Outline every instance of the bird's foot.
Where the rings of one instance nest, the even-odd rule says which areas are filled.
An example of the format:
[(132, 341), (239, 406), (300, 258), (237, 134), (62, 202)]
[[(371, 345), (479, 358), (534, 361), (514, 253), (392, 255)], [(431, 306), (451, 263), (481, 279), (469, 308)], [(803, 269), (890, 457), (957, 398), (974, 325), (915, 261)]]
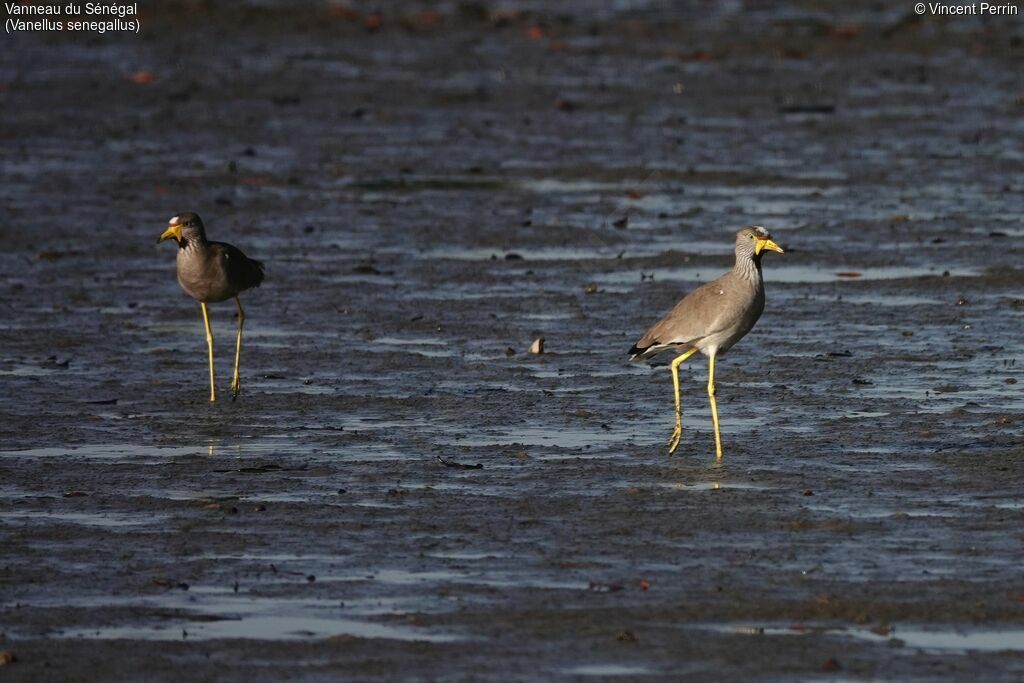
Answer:
[(231, 389), (231, 395), (232, 401), (236, 401), (241, 391), (240, 387), (240, 383), (237, 379), (232, 382)]
[(671, 455), (676, 451), (681, 439), (681, 425), (676, 425), (670, 438), (668, 441), (668, 454)]

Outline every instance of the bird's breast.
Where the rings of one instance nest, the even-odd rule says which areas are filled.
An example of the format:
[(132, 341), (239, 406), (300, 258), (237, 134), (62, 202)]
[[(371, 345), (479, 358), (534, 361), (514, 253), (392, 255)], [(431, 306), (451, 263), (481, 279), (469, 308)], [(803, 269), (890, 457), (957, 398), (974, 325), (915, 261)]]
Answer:
[(233, 297), (236, 293), (227, 277), (220, 260), (213, 255), (195, 247), (187, 247), (179, 250), (177, 260), (177, 274), (179, 283), (184, 291), (192, 298), (207, 303), (223, 301)]

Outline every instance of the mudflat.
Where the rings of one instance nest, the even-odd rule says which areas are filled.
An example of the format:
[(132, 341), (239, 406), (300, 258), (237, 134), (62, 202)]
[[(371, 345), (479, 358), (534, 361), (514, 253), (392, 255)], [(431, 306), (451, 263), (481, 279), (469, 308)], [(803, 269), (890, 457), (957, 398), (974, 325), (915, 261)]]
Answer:
[[(916, 16), (911, 5), (852, 9), (841, 3), (783, 1), (763, 9), (717, 2), (680, 10), (655, 2), (545, 4), (522, 1), (492, 5), (379, 2), (374, 9), (315, 3), (165, 3), (140, 7), (141, 34), (4, 33), (0, 62), (0, 224), (0, 646), (17, 660), (0, 668), (3, 680), (632, 680), (947, 679), (1019, 680), (1024, 673), (1022, 358), (1022, 19)], [(673, 420), (669, 370), (627, 363), (629, 345), (683, 294), (731, 267), (731, 236), (744, 224), (764, 224), (787, 252), (764, 257), (767, 305), (759, 324), (715, 368), (726, 457), (715, 462), (702, 357), (683, 364), (683, 440), (675, 458), (664, 453)], [(231, 242), (267, 264), (265, 285), (242, 296), (247, 316), (240, 399), (227, 401), (235, 331), (233, 303), (212, 306), (221, 401), (207, 401), (206, 346), (199, 309), (176, 285), (173, 247), (155, 242), (172, 214), (200, 212), (211, 238)], [(527, 353), (541, 335), (545, 354)]]

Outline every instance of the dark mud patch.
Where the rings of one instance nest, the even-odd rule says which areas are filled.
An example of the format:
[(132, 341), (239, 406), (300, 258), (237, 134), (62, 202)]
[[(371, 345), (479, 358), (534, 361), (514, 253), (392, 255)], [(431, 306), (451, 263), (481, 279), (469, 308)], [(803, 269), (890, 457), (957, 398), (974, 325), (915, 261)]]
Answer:
[[(1024, 479), (1020, 247), (1019, 21), (916, 18), (909, 9), (786, 2), (773, 8), (567, 5), (557, 13), (530, 3), (428, 8), (387, 1), (370, 10), (309, 4), (147, 6), (142, 38), (15, 34), (0, 59), (4, 245), (0, 257), (0, 649), (14, 653), (15, 680), (223, 680), (535, 680), (601, 677), (718, 680), (818, 677), (1017, 680), (1024, 672), (1018, 640), (1024, 613), (1019, 551)], [(768, 305), (759, 326), (717, 366), (726, 459), (715, 462), (702, 359), (683, 365), (684, 439), (677, 458), (663, 453), (672, 422), (669, 372), (626, 363), (629, 344), (687, 290), (728, 268), (730, 232), (747, 223), (765, 224), (788, 251), (765, 259)], [(215, 236), (268, 263), (266, 285), (247, 296), (241, 399), (209, 404), (201, 315), (174, 283), (172, 251), (152, 244), (173, 213), (197, 209)], [(226, 390), (235, 324), (232, 306), (211, 307), (221, 388)], [(527, 352), (542, 335), (547, 353)]]

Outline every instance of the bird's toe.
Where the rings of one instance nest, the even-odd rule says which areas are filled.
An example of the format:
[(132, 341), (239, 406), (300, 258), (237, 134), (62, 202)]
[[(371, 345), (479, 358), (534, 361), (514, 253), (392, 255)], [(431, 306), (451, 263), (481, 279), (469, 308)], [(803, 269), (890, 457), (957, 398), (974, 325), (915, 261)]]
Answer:
[(675, 452), (680, 442), (681, 438), (681, 429), (677, 427), (674, 430), (667, 443), (668, 447), (668, 454), (671, 455)]

